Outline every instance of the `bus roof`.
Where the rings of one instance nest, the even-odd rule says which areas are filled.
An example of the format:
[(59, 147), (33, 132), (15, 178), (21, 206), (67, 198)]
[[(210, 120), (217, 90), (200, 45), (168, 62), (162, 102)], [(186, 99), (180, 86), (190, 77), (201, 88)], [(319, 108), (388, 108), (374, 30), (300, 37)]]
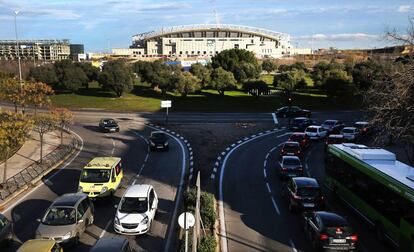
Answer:
[(371, 148), (364, 145), (351, 144), (334, 144), (330, 146), (334, 149), (336, 148), (338, 149), (369, 165), (369, 166), (394, 179), (408, 187), (412, 190), (414, 190), (414, 168), (408, 165), (397, 160), (395, 154), (384, 149), (376, 148)]
[(94, 157), (85, 167), (85, 168), (92, 169), (109, 169), (121, 161), (121, 158), (115, 157)]

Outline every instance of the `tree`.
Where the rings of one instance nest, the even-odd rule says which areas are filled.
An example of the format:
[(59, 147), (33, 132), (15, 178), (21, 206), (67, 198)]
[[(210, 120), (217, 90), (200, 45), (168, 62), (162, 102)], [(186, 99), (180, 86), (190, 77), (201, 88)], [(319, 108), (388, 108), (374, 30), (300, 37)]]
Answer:
[(282, 73), (275, 76), (273, 81), (273, 85), (278, 88), (281, 88), (286, 90), (293, 91), (296, 87), (297, 82), (296, 81), (291, 71), (287, 71), (289, 72), (282, 72)]
[(197, 64), (192, 64), (190, 70), (191, 73), (200, 80), (201, 85), (203, 88), (209, 85), (211, 80), (211, 75), (212, 71), (211, 67), (205, 66), (199, 63), (195, 63)]
[(31, 67), (29, 71), (29, 79), (36, 81), (45, 83), (55, 88), (59, 81), (54, 65), (50, 64), (47, 64), (49, 65), (45, 65), (36, 67)]
[(135, 77), (131, 69), (127, 66), (123, 60), (117, 60), (115, 61), (110, 61), (105, 64), (103, 68), (102, 72), (99, 76), (99, 81), (102, 86), (110, 90), (114, 91), (117, 97), (121, 97), (124, 92), (128, 92), (132, 90)]
[(37, 109), (38, 107), (47, 106), (51, 104), (50, 96), (54, 94), (54, 92), (52, 88), (48, 85), (44, 83), (40, 82), (28, 82), (30, 83), (26, 83), (23, 87), (23, 92), (26, 98), (26, 103), (29, 104), (33, 105), (35, 109), (35, 116), (37, 113)]
[(2, 81), (6, 79), (12, 78), (14, 77), (13, 73), (6, 72), (4, 71), (0, 71), (0, 81)]
[(192, 93), (197, 91), (201, 89), (200, 82), (200, 80), (189, 72), (183, 72), (180, 76), (177, 83), (176, 84), (176, 90), (183, 96), (181, 97), (185, 97), (190, 93)]
[(74, 92), (78, 91), (80, 87), (86, 86), (88, 82), (88, 79), (84, 71), (79, 67), (70, 66), (70, 67), (63, 69), (62, 79), (61, 80), (62, 88), (69, 91)]
[(56, 129), (58, 123), (57, 119), (54, 115), (50, 113), (46, 114), (47, 113), (43, 113), (41, 114), (37, 114), (37, 115), (33, 117), (34, 126), (33, 130), (38, 133), (39, 133), (40, 143), (40, 163), (42, 163), (43, 159), (43, 152), (44, 134), (52, 131)]
[(265, 94), (269, 92), (269, 88), (265, 81), (261, 80), (250, 80), (252, 81), (247, 81), (243, 83), (243, 90), (247, 93), (251, 94), (252, 96), (256, 96), (258, 97), (263, 94)]
[(10, 78), (4, 80), (0, 82), (0, 98), (6, 101), (13, 103), (13, 104), (15, 108), (15, 113), (17, 113), (17, 106), (25, 103), (25, 97), (21, 91), (21, 87), (19, 81), (15, 79), (10, 79)]
[(61, 138), (60, 136), (61, 142), (61, 146), (63, 143), (63, 134), (64, 128), (68, 128), (73, 122), (73, 113), (69, 110), (65, 108), (56, 108), (52, 110), (52, 114), (55, 119), (56, 117), (58, 127), (60, 128), (60, 132)]
[(75, 66), (81, 68), (85, 74), (88, 79), (88, 81), (85, 86), (87, 88), (89, 88), (89, 83), (93, 81), (98, 81), (99, 71), (99, 69), (95, 67), (90, 63), (86, 62), (79, 62), (75, 63)]
[(269, 74), (277, 69), (277, 65), (273, 62), (275, 61), (268, 60), (264, 60), (262, 63), (262, 64), (261, 68)]
[(354, 86), (352, 82), (352, 78), (348, 75), (346, 71), (338, 69), (334, 69), (326, 72), (326, 78), (323, 83), (323, 88), (326, 90), (328, 97), (335, 98), (340, 98), (342, 99), (351, 97), (354, 94), (355, 90)]
[(227, 71), (232, 72), (237, 81), (240, 82), (246, 79), (257, 78), (260, 74), (261, 68), (253, 52), (248, 51), (243, 49), (228, 49), (230, 50), (225, 50), (221, 52), (212, 58), (212, 64), (213, 68), (218, 68), (220, 67)]
[(7, 161), (10, 156), (12, 151), (22, 145), (27, 138), (29, 132), (32, 126), (32, 121), (28, 119), (25, 115), (14, 113), (7, 112), (0, 114), (0, 150), (2, 153), (4, 163), (3, 178), (3, 183), (5, 183), (7, 176)]
[(224, 95), (225, 91), (230, 90), (236, 87), (236, 81), (232, 73), (223, 69), (224, 68), (219, 67), (215, 69), (214, 69), (212, 74), (212, 78), (211, 85), (213, 88), (217, 90), (220, 95)]

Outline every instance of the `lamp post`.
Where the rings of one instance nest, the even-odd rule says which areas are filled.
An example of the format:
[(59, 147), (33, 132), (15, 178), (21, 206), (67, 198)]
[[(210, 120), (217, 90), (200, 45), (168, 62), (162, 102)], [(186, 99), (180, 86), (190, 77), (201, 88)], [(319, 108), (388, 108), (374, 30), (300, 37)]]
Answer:
[[(17, 10), (13, 12), (15, 13), (14, 18), (15, 28), (16, 42), (16, 46), (18, 62), (19, 73), (20, 87), (20, 92), (23, 92), (23, 87), (22, 76), (21, 65), (20, 52), (18, 36), (17, 27), (17, 16), (19, 13), (19, 11)], [(23, 113), (24, 115), (24, 106), (22, 111)]]

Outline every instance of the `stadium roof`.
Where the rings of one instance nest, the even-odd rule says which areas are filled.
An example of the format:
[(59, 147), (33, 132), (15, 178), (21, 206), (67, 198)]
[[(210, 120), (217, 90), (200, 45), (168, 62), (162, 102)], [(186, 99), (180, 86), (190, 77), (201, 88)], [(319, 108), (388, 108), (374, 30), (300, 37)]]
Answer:
[(219, 30), (226, 31), (234, 31), (248, 33), (256, 35), (265, 37), (276, 40), (285, 39), (289, 39), (290, 35), (269, 30), (260, 28), (246, 26), (225, 24), (193, 24), (195, 25), (190, 25), (176, 26), (164, 28), (154, 31), (147, 32), (134, 35), (133, 38), (134, 41), (141, 40), (149, 39), (165, 35), (183, 32), (198, 31), (203, 31), (208, 30), (215, 31)]

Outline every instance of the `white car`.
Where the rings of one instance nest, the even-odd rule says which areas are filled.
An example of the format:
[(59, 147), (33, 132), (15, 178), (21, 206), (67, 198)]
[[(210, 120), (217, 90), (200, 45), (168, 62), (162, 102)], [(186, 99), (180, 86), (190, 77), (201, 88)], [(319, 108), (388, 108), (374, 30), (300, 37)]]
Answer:
[(358, 137), (360, 133), (358, 129), (355, 127), (346, 127), (341, 130), (341, 134), (342, 134), (344, 139), (350, 141), (355, 141)]
[(315, 140), (319, 140), (325, 138), (327, 135), (327, 131), (323, 128), (321, 126), (311, 125), (306, 128), (305, 133), (309, 138)]
[(114, 228), (117, 233), (128, 235), (136, 235), (143, 234), (148, 232), (154, 219), (158, 206), (158, 198), (154, 188), (150, 185), (131, 185), (126, 191), (122, 197), (119, 204), (115, 206), (117, 209), (114, 221)]

